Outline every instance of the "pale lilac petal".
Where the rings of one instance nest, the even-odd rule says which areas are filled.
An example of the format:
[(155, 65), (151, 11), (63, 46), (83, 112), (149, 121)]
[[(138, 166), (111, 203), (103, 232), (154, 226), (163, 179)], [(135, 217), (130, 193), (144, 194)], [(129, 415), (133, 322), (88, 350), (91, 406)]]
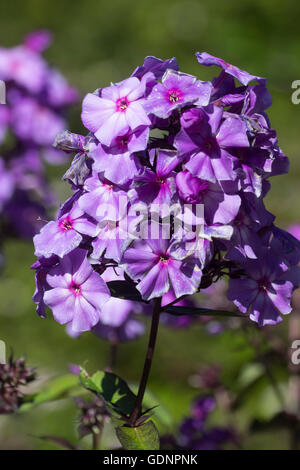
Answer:
[(144, 272), (146, 272), (153, 267), (156, 261), (157, 257), (155, 254), (150, 251), (148, 251), (132, 248), (130, 248), (125, 251), (122, 261), (125, 267), (126, 272), (135, 280), (139, 278)]
[(142, 296), (145, 300), (150, 300), (154, 298), (160, 297), (168, 291), (170, 286), (168, 275), (168, 269), (166, 264), (162, 263), (157, 263), (143, 278), (137, 286), (137, 288), (140, 292)]
[(114, 114), (110, 115), (103, 123), (99, 129), (95, 131), (95, 135), (102, 144), (109, 146), (114, 138), (119, 135), (123, 135), (128, 129), (128, 125), (126, 120), (125, 113), (121, 112), (114, 112)]
[(113, 114), (115, 110), (115, 106), (113, 102), (99, 98), (99, 97), (93, 94), (89, 93), (84, 99), (82, 105), (82, 113), (81, 115), (82, 121), (86, 128), (95, 133), (99, 129), (101, 125), (109, 119)]
[(93, 272), (85, 282), (82, 288), (82, 294), (87, 301), (91, 304), (97, 309), (99, 309), (109, 300), (110, 296), (110, 292), (105, 282), (97, 272)]
[(219, 145), (223, 147), (249, 147), (249, 142), (246, 131), (246, 127), (243, 121), (237, 118), (228, 118), (222, 124), (218, 133), (217, 138)]
[(201, 280), (201, 271), (197, 264), (191, 272), (191, 277), (186, 276), (182, 271), (182, 262), (173, 260), (168, 263), (168, 271), (172, 287), (174, 291), (176, 299), (183, 295), (194, 294), (198, 288)]
[(138, 102), (134, 102), (129, 105), (129, 106), (126, 111), (126, 119), (128, 124), (132, 130), (133, 130), (141, 126), (150, 126), (151, 122), (140, 103)]
[(74, 310), (74, 314), (71, 325), (72, 332), (79, 332), (91, 330), (93, 326), (95, 326), (99, 321), (99, 313), (91, 304), (86, 301), (84, 297), (78, 296), (75, 300)]

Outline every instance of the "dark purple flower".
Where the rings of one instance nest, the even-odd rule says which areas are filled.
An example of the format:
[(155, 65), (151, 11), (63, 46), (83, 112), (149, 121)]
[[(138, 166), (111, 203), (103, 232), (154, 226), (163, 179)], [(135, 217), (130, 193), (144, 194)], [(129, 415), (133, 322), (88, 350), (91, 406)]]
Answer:
[(237, 194), (227, 194), (219, 184), (207, 182), (193, 176), (189, 171), (184, 171), (176, 174), (176, 182), (180, 197), (187, 203), (196, 203), (203, 204), (204, 208), (204, 218), (208, 224), (227, 224), (234, 220), (240, 208), (241, 200)]
[(218, 107), (210, 107), (205, 110), (201, 109), (187, 111), (187, 116), (183, 113), (182, 122), (183, 128), (178, 134), (175, 139), (175, 145), (178, 150), (179, 156), (186, 161), (185, 166), (192, 174), (204, 180), (213, 182), (227, 180), (234, 180), (237, 176), (233, 168), (234, 163), (236, 159), (233, 148), (248, 147), (249, 143), (246, 131), (246, 127), (242, 120), (238, 117), (229, 117), (223, 120), (223, 109)]
[(175, 152), (171, 150), (151, 150), (150, 155), (150, 159), (153, 169), (145, 168), (143, 174), (135, 176), (134, 185), (136, 194), (135, 201), (140, 201), (144, 203), (160, 206), (158, 209), (162, 214), (168, 210), (171, 203), (176, 201), (176, 197), (174, 198), (176, 191), (175, 178), (176, 174), (174, 171), (180, 162)]
[(293, 290), (300, 283), (299, 268), (293, 267), (288, 269), (284, 262), (281, 263), (275, 250), (271, 248), (262, 250), (257, 259), (248, 259), (241, 265), (247, 274), (239, 278), (230, 280), (228, 294), (228, 298), (234, 302), (241, 312), (245, 314), (249, 312), (250, 318), (261, 326), (269, 324), (273, 325), (282, 321), (280, 314), (286, 314), (290, 313), (292, 309), (290, 303)]
[(148, 74), (149, 72), (154, 75), (155, 79), (160, 80), (167, 69), (178, 70), (179, 68), (176, 58), (168, 59), (164, 61), (160, 59), (153, 56), (147, 56), (144, 61), (143, 65), (136, 68), (132, 75), (140, 79), (141, 80), (145, 74)]
[(254, 76), (242, 70), (237, 67), (226, 62), (222, 59), (213, 56), (205, 52), (201, 53), (197, 52), (196, 55), (198, 61), (201, 65), (210, 66), (218, 66), (222, 68), (227, 74), (231, 75), (240, 81), (244, 85), (248, 85), (249, 81), (255, 80), (260, 82), (264, 84), (267, 80), (261, 77)]

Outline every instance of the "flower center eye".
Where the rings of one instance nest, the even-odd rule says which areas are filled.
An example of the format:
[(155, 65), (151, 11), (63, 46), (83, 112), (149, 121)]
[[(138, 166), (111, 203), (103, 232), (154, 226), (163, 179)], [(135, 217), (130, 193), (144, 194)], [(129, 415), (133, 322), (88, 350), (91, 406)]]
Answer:
[(70, 289), (75, 296), (79, 296), (81, 293), (81, 289), (80, 285), (77, 284), (73, 282), (70, 286)]
[(162, 178), (157, 178), (157, 183), (160, 184), (164, 184), (165, 182), (166, 181)]
[(68, 218), (66, 218), (62, 220), (59, 225), (62, 230), (65, 231), (71, 230), (73, 228), (72, 221)]
[(163, 255), (160, 255), (160, 262), (162, 262), (166, 264), (169, 260), (169, 256), (165, 254), (161, 254)]
[(175, 103), (179, 101), (181, 97), (179, 91), (175, 90), (170, 90), (169, 92), (169, 96), (168, 98), (171, 103)]
[(265, 291), (268, 289), (269, 284), (269, 280), (267, 278), (263, 278), (258, 281), (259, 287), (260, 290)]
[(129, 102), (126, 97), (124, 97), (119, 99), (118, 98), (117, 105), (117, 110), (123, 112), (128, 108), (129, 104)]
[(117, 144), (118, 148), (122, 149), (126, 149), (127, 146), (129, 141), (129, 136), (125, 135), (126, 136), (122, 136), (118, 138), (117, 139)]

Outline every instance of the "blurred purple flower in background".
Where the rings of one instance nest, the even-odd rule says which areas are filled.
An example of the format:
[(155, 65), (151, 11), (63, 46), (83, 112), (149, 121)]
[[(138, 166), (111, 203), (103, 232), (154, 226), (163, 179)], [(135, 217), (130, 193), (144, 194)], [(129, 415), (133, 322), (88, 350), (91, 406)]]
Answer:
[(163, 447), (186, 450), (220, 450), (227, 444), (236, 444), (236, 438), (233, 430), (227, 427), (211, 427), (208, 422), (209, 417), (216, 407), (215, 397), (208, 395), (197, 397), (192, 403), (190, 411), (190, 416), (184, 419), (180, 425), (178, 434), (176, 437), (170, 436), (163, 436), (162, 441)]
[(51, 35), (48, 31), (43, 30), (31, 33), (26, 37), (21, 45), (10, 48), (0, 48), (0, 79), (6, 83), (6, 104), (0, 106), (0, 208), (4, 234), (10, 235), (14, 233), (21, 237), (30, 238), (40, 229), (41, 225), (38, 219), (45, 218), (45, 209), (53, 206), (57, 201), (48, 184), (45, 169), (45, 162), (56, 165), (66, 162), (66, 155), (61, 151), (53, 148), (55, 136), (66, 127), (65, 112), (69, 106), (77, 101), (77, 91), (71, 87), (61, 73), (51, 67), (41, 55), (50, 44), (52, 40)]

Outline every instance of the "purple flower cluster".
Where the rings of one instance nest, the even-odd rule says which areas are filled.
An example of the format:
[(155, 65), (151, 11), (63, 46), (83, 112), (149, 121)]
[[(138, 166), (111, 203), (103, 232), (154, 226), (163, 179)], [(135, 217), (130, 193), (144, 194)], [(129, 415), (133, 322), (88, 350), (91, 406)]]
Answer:
[(108, 267), (119, 267), (121, 279), (139, 292), (144, 301), (148, 301), (165, 296), (179, 300), (209, 286), (224, 275), (230, 276), (228, 298), (260, 325), (279, 323), (282, 314), (289, 313), (292, 292), (299, 282), (298, 262), (300, 257), (300, 245), (292, 236), (274, 226), (274, 216), (267, 211), (263, 201), (270, 188), (269, 177), (288, 172), (288, 159), (281, 150), (265, 110), (271, 105), (271, 98), (266, 86), (266, 80), (252, 75), (206, 53), (196, 53), (197, 61), (204, 66), (216, 65), (221, 68), (219, 75), (210, 82), (202, 81), (193, 76), (180, 72), (175, 58), (164, 61), (148, 56), (143, 65), (137, 68), (129, 78), (86, 95), (82, 105), (82, 121), (89, 132), (85, 137), (65, 131), (58, 135), (55, 142), (56, 148), (77, 154), (65, 176), (75, 193), (61, 208), (57, 220), (47, 223), (35, 238), (37, 291), (34, 298), (39, 313), (44, 315), (46, 305), (50, 307), (58, 322), (70, 325), (74, 333), (91, 329), (100, 321), (110, 296), (103, 274)]
[(51, 34), (46, 31), (38, 31), (28, 35), (20, 46), (9, 48), (0, 47), (0, 80), (5, 81), (6, 93), (6, 104), (0, 104), (0, 205), (1, 217), (7, 225), (7, 232), (11, 234), (12, 228), (19, 236), (31, 238), (40, 228), (39, 217), (45, 218), (45, 207), (54, 206), (55, 198), (48, 185), (46, 179), (44, 161), (53, 164), (59, 164), (66, 161), (66, 156), (64, 152), (54, 149), (52, 145), (57, 133), (61, 132), (66, 127), (65, 114), (66, 108), (77, 100), (77, 93), (68, 83), (61, 73), (49, 66), (41, 54), (47, 48), (51, 41)]

